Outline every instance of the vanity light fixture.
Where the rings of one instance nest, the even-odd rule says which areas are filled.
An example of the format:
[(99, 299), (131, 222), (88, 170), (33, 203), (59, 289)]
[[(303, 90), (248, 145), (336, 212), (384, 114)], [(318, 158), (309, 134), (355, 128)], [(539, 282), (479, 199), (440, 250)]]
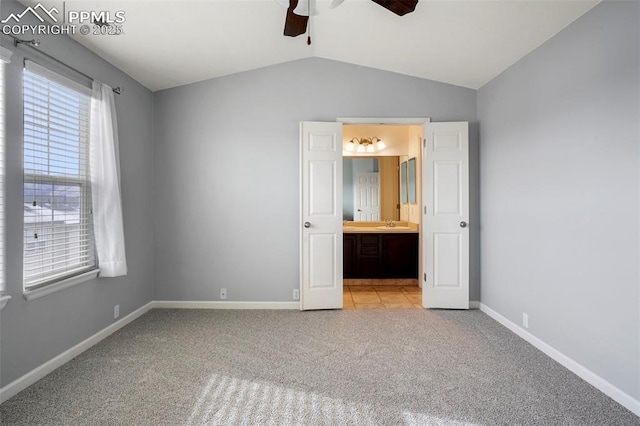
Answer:
[(377, 137), (367, 138), (357, 138), (353, 137), (347, 144), (345, 149), (352, 152), (355, 151), (359, 153), (373, 153), (382, 150), (386, 148), (386, 144), (381, 140)]

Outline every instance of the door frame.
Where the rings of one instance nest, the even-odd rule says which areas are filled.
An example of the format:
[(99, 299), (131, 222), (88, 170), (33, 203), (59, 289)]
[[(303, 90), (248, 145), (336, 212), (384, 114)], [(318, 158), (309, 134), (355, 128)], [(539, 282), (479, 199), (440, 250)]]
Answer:
[[(337, 117), (335, 121), (342, 123), (343, 125), (348, 124), (377, 125), (410, 125), (423, 126), (431, 122), (431, 117), (395, 117)], [(422, 290), (423, 282), (422, 278), (424, 275), (423, 248), (423, 228), (422, 224), (423, 214), (420, 214), (419, 227), (419, 237), (418, 264), (419, 268), (418, 280), (419, 286)], [(423, 165), (424, 157), (424, 144), (421, 149), (422, 154), (421, 163)], [(424, 205), (424, 200), (422, 200), (422, 205)], [(423, 300), (423, 307), (425, 306)], [(424, 140), (425, 135), (423, 135)]]
[[(427, 124), (431, 123), (430, 117), (413, 117), (409, 118), (401, 117), (346, 117), (337, 117), (335, 122), (340, 123), (343, 125), (348, 124), (381, 125), (389, 124), (392, 125), (418, 125), (425, 129)], [(424, 268), (423, 249), (425, 235), (423, 231), (424, 200), (423, 198), (421, 208), (422, 212), (419, 216), (420, 233), (419, 256), (419, 281), (420, 287), (423, 287)], [(422, 148), (421, 151), (422, 167), (424, 167), (426, 134), (423, 134)], [(472, 189), (470, 186), (469, 202), (470, 204), (470, 210), (469, 214), (473, 216), (472, 199), (473, 197), (471, 193)], [(469, 301), (469, 308), (472, 309), (477, 306), (478, 302)], [(474, 244), (470, 241), (469, 251), (471, 252), (471, 245)], [(422, 191), (422, 195), (424, 195), (425, 188), (423, 186)], [(470, 270), (470, 274), (472, 268), (471, 264), (469, 264)], [(427, 307), (425, 305), (423, 299), (423, 307)], [(302, 287), (302, 280), (299, 285)], [(468, 283), (471, 284), (471, 278)], [(469, 219), (472, 220), (471, 216)]]

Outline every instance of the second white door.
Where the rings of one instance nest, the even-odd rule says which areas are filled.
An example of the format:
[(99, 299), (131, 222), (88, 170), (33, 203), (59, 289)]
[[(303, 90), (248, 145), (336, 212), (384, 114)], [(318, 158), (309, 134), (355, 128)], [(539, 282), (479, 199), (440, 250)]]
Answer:
[(469, 309), (469, 226), (475, 226), (469, 223), (468, 122), (432, 123), (424, 125), (424, 133), (426, 140), (423, 159), (424, 226), (423, 239), (423, 262), (426, 280), (423, 286), (423, 306), (430, 308)]

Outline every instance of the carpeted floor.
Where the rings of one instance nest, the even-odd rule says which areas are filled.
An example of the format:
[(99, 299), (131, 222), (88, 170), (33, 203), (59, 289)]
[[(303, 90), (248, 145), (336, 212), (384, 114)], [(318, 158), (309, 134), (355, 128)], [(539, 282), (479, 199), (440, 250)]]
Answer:
[(0, 406), (0, 423), (22, 425), (188, 425), (209, 424), (232, 425), (313, 425), (318, 424), (417, 425), (640, 425), (640, 419), (479, 311), (431, 311), (421, 310), (335, 311), (308, 312), (288, 311), (158, 310), (151, 311)]

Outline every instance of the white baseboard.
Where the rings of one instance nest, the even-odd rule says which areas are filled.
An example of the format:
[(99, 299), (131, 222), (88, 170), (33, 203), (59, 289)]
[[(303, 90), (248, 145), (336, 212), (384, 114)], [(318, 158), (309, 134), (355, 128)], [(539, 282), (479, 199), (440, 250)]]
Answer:
[(63, 365), (110, 335), (149, 311), (152, 307), (152, 302), (150, 302), (116, 322), (110, 325), (50, 360), (39, 366), (0, 389), (0, 404), (12, 397), (29, 386), (35, 383), (59, 367)]
[(634, 398), (582, 365), (570, 358), (551, 346), (484, 304), (480, 303), (480, 310), (488, 315), (547, 355), (566, 368), (635, 414), (640, 416), (640, 401)]
[(141, 316), (153, 308), (207, 309), (285, 309), (300, 310), (300, 305), (299, 301), (285, 302), (245, 302), (223, 301), (152, 301), (114, 323), (110, 325), (64, 352), (34, 369), (0, 389), (0, 404), (17, 394), (85, 351), (113, 333)]
[(300, 303), (297, 301), (285, 302), (253, 302), (231, 301), (169, 301), (157, 300), (152, 302), (152, 307), (155, 308), (192, 309), (241, 309), (288, 310), (286, 309), (296, 310), (300, 310)]

